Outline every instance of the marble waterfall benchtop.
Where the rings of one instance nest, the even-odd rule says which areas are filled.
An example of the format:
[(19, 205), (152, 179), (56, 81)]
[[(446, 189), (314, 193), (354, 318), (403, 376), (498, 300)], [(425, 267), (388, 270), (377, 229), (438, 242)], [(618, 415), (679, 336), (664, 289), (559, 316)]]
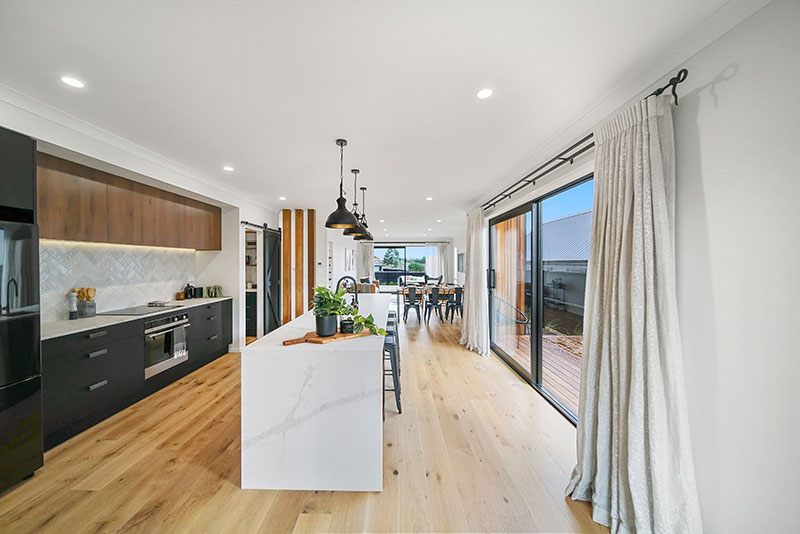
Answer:
[[(283, 340), (301, 337), (315, 328), (315, 318), (311, 310), (246, 347), (241, 355), (242, 489), (382, 491), (382, 472), (383, 336), (370, 336), (322, 345), (305, 343), (284, 347)], [(380, 327), (385, 327), (393, 296), (378, 294), (359, 294), (359, 312), (365, 316), (372, 314)]]

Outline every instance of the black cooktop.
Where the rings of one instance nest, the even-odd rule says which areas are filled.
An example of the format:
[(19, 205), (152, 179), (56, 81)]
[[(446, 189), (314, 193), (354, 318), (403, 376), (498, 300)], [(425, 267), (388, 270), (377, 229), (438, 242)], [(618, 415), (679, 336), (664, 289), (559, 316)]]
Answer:
[(122, 315), (143, 315), (176, 308), (183, 307), (179, 305), (151, 306), (144, 305), (142, 306), (138, 306), (102, 312), (98, 312), (97, 315), (107, 315), (111, 316)]

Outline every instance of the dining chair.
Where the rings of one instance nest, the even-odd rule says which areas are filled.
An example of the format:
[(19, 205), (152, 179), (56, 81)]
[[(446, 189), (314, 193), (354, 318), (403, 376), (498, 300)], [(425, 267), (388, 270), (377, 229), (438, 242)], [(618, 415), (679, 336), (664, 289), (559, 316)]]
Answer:
[(403, 318), (404, 322), (407, 322), (407, 317), (409, 310), (413, 308), (416, 312), (417, 317), (419, 322), (421, 322), (420, 304), (417, 297), (417, 288), (413, 286), (409, 286), (407, 296), (404, 297), (404, 313)]
[(437, 286), (435, 286), (430, 289), (430, 293), (428, 294), (428, 298), (425, 304), (425, 312), (426, 322), (429, 322), (430, 317), (431, 313), (435, 310), (441, 322), (443, 322), (442, 310), (441, 303), (439, 298), (440, 288)]
[(440, 285), (443, 279), (443, 275), (441, 275), (437, 277), (431, 277), (426, 274), (424, 275), (425, 281), (425, 285), (429, 285), (430, 282), (434, 282), (435, 280), (435, 284)]
[(460, 314), (458, 315), (463, 318), (463, 287), (456, 287), (454, 290), (454, 294), (452, 299), (447, 301), (445, 313), (445, 319), (449, 316), (452, 324), (456, 311)]

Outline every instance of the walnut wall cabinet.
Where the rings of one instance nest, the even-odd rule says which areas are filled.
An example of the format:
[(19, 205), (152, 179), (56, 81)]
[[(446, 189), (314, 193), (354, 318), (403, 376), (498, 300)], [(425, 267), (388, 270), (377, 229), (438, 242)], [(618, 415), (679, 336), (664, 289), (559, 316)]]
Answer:
[(220, 208), (39, 152), (37, 161), (38, 213), (41, 237), (54, 239), (185, 248), (200, 250), (221, 250), (221, 212)]

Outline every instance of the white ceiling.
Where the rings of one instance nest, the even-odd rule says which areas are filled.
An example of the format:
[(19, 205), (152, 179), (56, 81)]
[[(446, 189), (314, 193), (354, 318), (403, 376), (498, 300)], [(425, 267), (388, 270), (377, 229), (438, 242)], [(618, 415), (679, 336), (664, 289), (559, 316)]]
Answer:
[[(60, 1), (4, 0), (0, 6), (0, 82), (21, 92), (240, 190), (269, 207), (314, 207), (324, 216), (334, 209), (338, 183), (338, 136), (350, 140), (345, 152), (346, 188), (352, 201), (351, 166), (362, 169), (360, 184), (368, 187), (367, 210), (375, 236), (402, 239), (456, 235), (464, 232), (464, 210), (484, 199), (485, 193), (627, 74), (641, 69), (722, 6), (727, 0), (676, 0), (644, 3), (639, 0), (591, 1), (327, 1), (263, 2), (194, 0), (117, 2), (102, 0)], [(68, 73), (87, 82), (83, 91), (64, 86), (58, 79)], [(485, 86), (495, 90), (490, 100), (478, 100), (474, 93)], [(226, 163), (237, 168), (234, 174), (221, 171)]]

